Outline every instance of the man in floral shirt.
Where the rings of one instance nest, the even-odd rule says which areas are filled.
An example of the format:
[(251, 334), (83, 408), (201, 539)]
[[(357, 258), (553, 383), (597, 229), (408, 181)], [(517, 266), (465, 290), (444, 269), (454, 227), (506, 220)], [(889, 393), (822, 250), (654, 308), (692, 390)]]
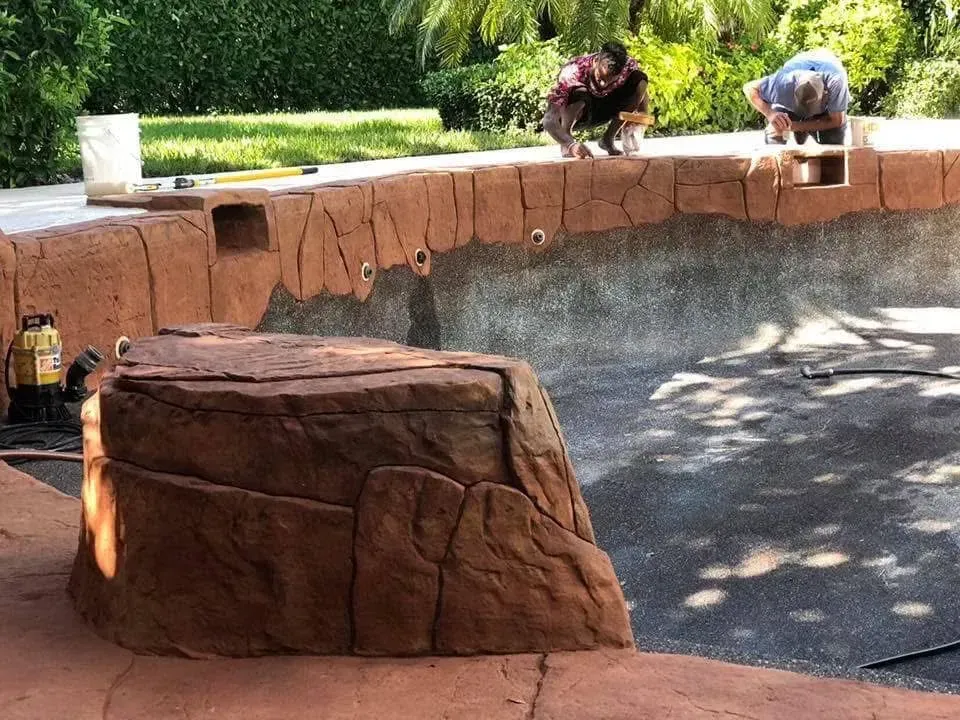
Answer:
[(648, 113), (647, 77), (639, 68), (635, 60), (629, 57), (623, 45), (618, 43), (608, 43), (597, 53), (576, 58), (567, 63), (560, 72), (557, 83), (547, 96), (547, 109), (543, 122), (544, 128), (561, 146), (564, 157), (586, 158), (593, 156), (587, 146), (576, 141), (572, 135), (574, 125), (593, 126), (610, 123), (599, 145), (610, 155), (623, 154), (614, 146), (614, 138), (622, 124), (618, 117), (621, 111)]

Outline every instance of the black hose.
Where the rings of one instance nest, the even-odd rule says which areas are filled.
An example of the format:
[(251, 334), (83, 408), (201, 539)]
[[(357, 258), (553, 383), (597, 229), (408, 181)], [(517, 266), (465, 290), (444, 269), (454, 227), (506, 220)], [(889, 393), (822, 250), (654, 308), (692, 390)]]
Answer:
[(800, 371), (803, 377), (809, 379), (824, 379), (841, 375), (882, 374), (894, 374), (924, 376), (960, 380), (960, 375), (939, 371), (909, 368), (858, 368), (842, 369), (830, 368), (815, 370), (808, 366), (803, 366)]
[(937, 646), (909, 652), (860, 665), (858, 669), (872, 669), (905, 661), (917, 658), (930, 656), (938, 654), (960, 647), (960, 640), (956, 640), (949, 643)]

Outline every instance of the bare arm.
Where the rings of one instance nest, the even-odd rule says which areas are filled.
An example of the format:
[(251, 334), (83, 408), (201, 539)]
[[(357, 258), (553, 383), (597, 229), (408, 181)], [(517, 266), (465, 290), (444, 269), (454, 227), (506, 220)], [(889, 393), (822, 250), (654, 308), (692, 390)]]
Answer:
[(791, 129), (791, 122), (789, 118), (785, 113), (774, 111), (770, 105), (764, 100), (760, 94), (760, 80), (755, 80), (745, 84), (743, 90), (750, 103), (763, 115), (771, 126), (777, 131), (782, 132)]
[(814, 132), (838, 128), (842, 126), (846, 115), (844, 112), (832, 112), (825, 118), (818, 120), (791, 122), (791, 130), (799, 132)]
[(743, 87), (743, 91), (747, 98), (756, 110), (765, 117), (769, 119), (773, 112), (771, 106), (763, 100), (759, 92), (760, 80), (756, 80), (746, 83)]

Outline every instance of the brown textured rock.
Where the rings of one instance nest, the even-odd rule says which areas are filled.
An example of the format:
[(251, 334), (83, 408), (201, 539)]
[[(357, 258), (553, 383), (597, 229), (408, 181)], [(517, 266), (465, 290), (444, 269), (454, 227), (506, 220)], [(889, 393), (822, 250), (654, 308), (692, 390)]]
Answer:
[(524, 215), (522, 202), (519, 170), (514, 167), (493, 167), (474, 170), (475, 214), (475, 233), (480, 242), (489, 243), (517, 244), (523, 242)]
[[(115, 566), (106, 580), (93, 560), (99, 527), (85, 527), (69, 587), (79, 612), (106, 638), (136, 650), (192, 655), (252, 656), (285, 652), (346, 653), (350, 647), (349, 597), (352, 577), (353, 511), (304, 499), (273, 497), (207, 483), (196, 479), (155, 473), (109, 459), (93, 460), (84, 477), (85, 488), (95, 483), (106, 487), (115, 504)], [(157, 522), (159, 507), (177, 511), (164, 522)]]
[[(339, 238), (339, 248), (355, 296), (362, 301), (368, 297), (375, 281), (377, 264), (375, 244), (373, 232), (369, 223), (364, 223), (351, 233)], [(363, 270), (365, 263), (370, 269), (370, 275), (365, 280)]]
[(353, 291), (353, 287), (340, 244), (340, 240), (333, 222), (329, 215), (323, 214), (323, 232), (322, 237), (324, 278), (323, 283), (323, 289), (334, 295), (347, 295)]
[(779, 165), (775, 156), (760, 156), (754, 158), (745, 180), (744, 185), (747, 215), (751, 221), (775, 221), (780, 187)]
[(952, 151), (946, 151), (944, 154), (944, 202), (947, 204), (956, 204), (960, 203), (960, 162), (957, 161), (960, 156), (960, 152)]
[[(525, 211), (524, 233), (528, 246), (534, 249), (543, 250), (550, 246), (561, 228), (562, 224), (563, 208), (559, 206), (530, 209)], [(544, 242), (538, 246), (532, 243), (532, 234), (538, 229), (544, 232)]]
[(362, 194), (363, 203), (361, 219), (363, 223), (367, 223), (371, 222), (372, 216), (372, 212), (374, 201), (374, 194), (372, 182), (364, 182), (359, 186)]
[(630, 226), (632, 221), (625, 211), (619, 204), (615, 205), (601, 200), (593, 200), (583, 205), (564, 211), (563, 225), (570, 233), (580, 233), (595, 232)]
[(516, 652), (531, 649), (531, 642), (541, 649), (586, 649), (600, 647), (631, 647), (633, 642), (622, 592), (607, 556), (591, 544), (566, 531), (538, 513), (527, 497), (512, 488), (483, 484), (467, 489), (462, 515), (447, 556), (442, 565), (443, 579), (436, 641), (440, 651), (461, 654), (488, 652)]
[(365, 202), (364, 195), (359, 186), (350, 186), (348, 187), (325, 187), (316, 192), (322, 199), (324, 209), (330, 217), (339, 235), (346, 235), (354, 231), (363, 223)]
[(116, 338), (123, 335), (133, 338), (151, 335), (153, 331), (148, 269), (144, 245), (134, 227), (97, 224), (57, 228), (28, 235), (13, 235), (16, 257), (16, 304), (20, 314), (53, 313), (62, 336), (65, 366), (88, 344), (94, 345), (110, 359)]
[[(281, 278), (286, 289), (298, 300), (304, 300), (301, 290), (300, 261), (301, 243), (306, 233), (308, 221), (311, 214), (312, 194), (289, 194), (272, 197), (272, 201), (277, 224), (277, 233), (280, 256)], [(322, 267), (318, 276), (322, 277)]]
[(505, 370), (507, 397), (506, 407), (507, 439), (507, 451), (511, 469), (520, 486), (540, 510), (548, 515), (563, 528), (593, 542), (592, 531), (579, 531), (576, 519), (583, 503), (570, 466), (558, 422), (550, 404), (531, 368), (525, 362)]
[(474, 184), (472, 170), (453, 171), (454, 188), (457, 217), (457, 225), (456, 246), (459, 247), (470, 242), (474, 236)]
[(519, 168), (522, 186), (524, 207), (529, 210), (562, 206), (564, 201), (564, 166), (556, 163), (523, 165)]
[(847, 181), (849, 185), (877, 184), (879, 180), (879, 157), (877, 151), (870, 147), (854, 147), (846, 149), (847, 169)]
[[(552, 586), (557, 601), (534, 612), (538, 624), (511, 640), (520, 648), (621, 646), (621, 639), (611, 634), (611, 618), (626, 613), (621, 597), (608, 594), (607, 585), (619, 588), (605, 555), (595, 547), (589, 516), (573, 474), (555, 412), (528, 364), (506, 358), (420, 350), (378, 340), (254, 334), (232, 326), (200, 325), (168, 330), (161, 336), (135, 341), (120, 366), (85, 406), (85, 534), (72, 582), (79, 607), (105, 633), (142, 650), (241, 654), (233, 640), (243, 636), (242, 616), (252, 611), (241, 592), (249, 583), (252, 601), (288, 605), (305, 628), (321, 605), (333, 619), (351, 615), (356, 652), (410, 654), (458, 649), (436, 645), (437, 602), (445, 581), (438, 568), (442, 561), (461, 574), (467, 560), (449, 555), (454, 525), (469, 530), (492, 522), (461, 505), (463, 486), (509, 487), (530, 509), (514, 529), (527, 528), (526, 535), (503, 536), (527, 563), (568, 554), (573, 560), (546, 560), (556, 567), (533, 584), (534, 595)], [(358, 563), (348, 604), (335, 581), (332, 598), (294, 599), (288, 593), (317, 592), (295, 553), (263, 569), (238, 536), (259, 516), (272, 518), (259, 532), (267, 534), (265, 554), (278, 553), (273, 528), (329, 555), (344, 554)], [(306, 628), (299, 636), (279, 617), (280, 630), (260, 633), (261, 613), (254, 622), (252, 651), (341, 651), (342, 633), (326, 628), (316, 640)], [(130, 547), (151, 558), (209, 556), (214, 559), (188, 581), (203, 586), (191, 597), (172, 569), (157, 573), (154, 558), (140, 565), (148, 574), (129, 580)], [(462, 611), (466, 636), (494, 649), (502, 637), (487, 624), (478, 631), (471, 616), (489, 611), (490, 597), (518, 592), (520, 585), (502, 586), (487, 576), (490, 592)], [(353, 552), (322, 540), (333, 507), (357, 514)], [(190, 629), (216, 610), (219, 592), (228, 606), (220, 619), (193, 641)], [(141, 531), (146, 506), (155, 517), (178, 518), (163, 530)], [(606, 608), (598, 616), (591, 607), (571, 612), (584, 592)], [(116, 489), (118, 471), (130, 467), (132, 496)], [(272, 501), (291, 503), (292, 518), (269, 509)], [(531, 599), (528, 593), (504, 605), (504, 612)], [(313, 509), (321, 513), (313, 521), (296, 515)], [(229, 558), (228, 546), (240, 553), (235, 563)], [(246, 578), (251, 561), (260, 574)], [(167, 534), (183, 535), (176, 543), (166, 541)], [(147, 575), (156, 579), (147, 598)], [(517, 568), (518, 584), (530, 572)], [(139, 504), (127, 523), (130, 502)], [(205, 641), (222, 636), (222, 645)]]
[(627, 191), (623, 203), (623, 207), (634, 226), (662, 222), (672, 217), (675, 211), (674, 205), (662, 196), (642, 186), (636, 186)]
[(387, 207), (386, 203), (378, 203), (372, 209), (372, 225), (375, 237), (376, 252), (378, 267), (385, 268), (406, 264), (406, 257)]
[(216, 264), (210, 268), (211, 314), (214, 322), (234, 323), (249, 328), (256, 328), (265, 313), (274, 289), (280, 281), (279, 252), (248, 251), (229, 254), (221, 253)]
[(678, 161), (676, 169), (676, 184), (681, 185), (709, 185), (742, 180), (746, 175), (751, 163), (750, 158), (724, 157), (706, 157), (702, 158), (691, 158)]
[(647, 166), (639, 185), (659, 195), (673, 205), (675, 198), (675, 162), (673, 158), (650, 158), (647, 162)]
[(333, 223), (324, 211), (322, 199), (319, 195), (312, 195), (310, 209), (300, 244), (297, 261), (300, 286), (299, 299), (304, 300), (310, 299), (323, 291), (325, 279), (325, 235), (329, 233), (335, 235)]
[(425, 176), (420, 174), (398, 176), (376, 181), (374, 188), (375, 204), (385, 204), (408, 265), (418, 274), (425, 275), (429, 272), (429, 267), (418, 266), (416, 259), (418, 251), (429, 253), (426, 242), (426, 238), (429, 221), (429, 203)]
[(211, 322), (210, 274), (207, 265), (206, 234), (199, 229), (203, 226), (203, 215), (197, 212), (189, 212), (184, 215), (173, 213), (154, 213), (144, 216), (128, 218), (116, 223), (131, 226), (139, 232), (146, 252), (152, 308), (152, 326), (157, 329), (173, 325)]
[(592, 188), (593, 168), (594, 160), (577, 160), (563, 163), (565, 173), (564, 196), (564, 209), (568, 210), (576, 208), (586, 204), (592, 199)]
[(431, 252), (445, 252), (455, 248), (457, 236), (457, 210), (454, 197), (454, 186), (453, 177), (448, 173), (430, 173), (425, 176), (429, 206), (429, 217), (425, 243)]
[(781, 188), (777, 218), (780, 223), (788, 226), (828, 221), (849, 213), (880, 209), (879, 189), (877, 185), (858, 185), (856, 186), (834, 186), (795, 188), (785, 186)]
[(676, 192), (676, 207), (681, 213), (700, 214), (712, 214), (725, 215), (738, 219), (746, 219), (743, 186), (739, 181), (733, 182), (723, 182), (706, 185), (677, 185)]
[(458, 519), (464, 491), (462, 486), (443, 476), (416, 468), (385, 468), (374, 469), (367, 479), (357, 504), (356, 557), (356, 577), (353, 594), (353, 616), (356, 624), (354, 649), (360, 654), (383, 655), (411, 655), (427, 653), (433, 649), (433, 632), (439, 594), (440, 576), (439, 564), (445, 555)]
[(881, 194), (883, 207), (889, 210), (934, 209), (942, 206), (944, 197), (943, 184), (943, 160), (940, 151), (912, 151), (904, 152), (883, 153), (880, 157), (881, 169)]
[(593, 161), (593, 167), (591, 196), (593, 200), (601, 200), (616, 205), (621, 204), (627, 191), (639, 183), (647, 165), (647, 161), (642, 159), (618, 157), (613, 157), (608, 159)]

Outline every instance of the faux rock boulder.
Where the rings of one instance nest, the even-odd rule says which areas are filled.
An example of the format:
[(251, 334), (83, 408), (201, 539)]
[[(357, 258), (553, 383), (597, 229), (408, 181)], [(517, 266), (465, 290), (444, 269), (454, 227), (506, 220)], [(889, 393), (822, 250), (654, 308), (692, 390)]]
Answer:
[(140, 652), (197, 656), (248, 656), (284, 653), (395, 655), (505, 653), (632, 647), (633, 641), (623, 595), (608, 557), (597, 546), (553, 409), (529, 365), (508, 358), (421, 350), (377, 340), (255, 334), (226, 324), (175, 328), (136, 342), (84, 408), (83, 530), (69, 588), (77, 610), (106, 638)]

